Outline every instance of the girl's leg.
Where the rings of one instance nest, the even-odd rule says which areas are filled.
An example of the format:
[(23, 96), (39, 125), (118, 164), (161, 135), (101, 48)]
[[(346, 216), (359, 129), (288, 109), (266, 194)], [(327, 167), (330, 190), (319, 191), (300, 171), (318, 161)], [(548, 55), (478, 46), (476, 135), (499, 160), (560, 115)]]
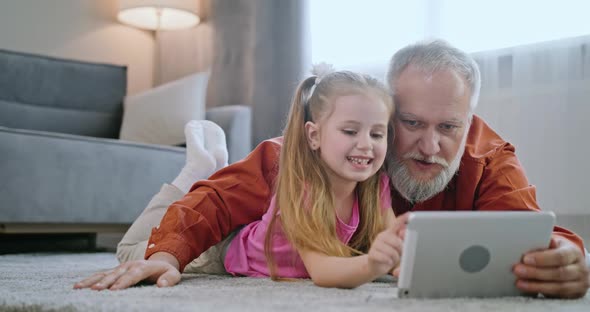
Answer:
[(117, 246), (116, 256), (120, 263), (135, 260), (143, 260), (147, 246), (148, 241), (152, 228), (158, 226), (168, 207), (176, 201), (181, 199), (185, 194), (174, 185), (164, 184), (159, 192), (155, 195), (141, 214), (133, 223)]
[(172, 185), (164, 184), (159, 193), (155, 195), (145, 209), (128, 230), (117, 247), (117, 257), (120, 262), (144, 259), (144, 255), (152, 228), (158, 226), (167, 209), (171, 204), (180, 199), (186, 194), (194, 182), (208, 177), (217, 170), (227, 165), (227, 153), (225, 137), (222, 129), (211, 121), (190, 121), (185, 127), (185, 135), (187, 142), (187, 162), (177, 178), (173, 181)]
[(225, 135), (222, 129), (216, 124), (210, 121), (202, 120), (197, 121), (193, 120), (186, 124), (185, 128), (186, 148), (186, 163), (182, 170), (172, 183), (182, 191), (187, 193), (196, 181), (208, 178), (211, 174), (228, 165), (228, 155)]
[(230, 234), (220, 242), (210, 248), (190, 263), (184, 268), (184, 273), (216, 274), (220, 275), (223, 274), (228, 274), (224, 266), (224, 259), (228, 248), (231, 242), (241, 229), (240, 227)]

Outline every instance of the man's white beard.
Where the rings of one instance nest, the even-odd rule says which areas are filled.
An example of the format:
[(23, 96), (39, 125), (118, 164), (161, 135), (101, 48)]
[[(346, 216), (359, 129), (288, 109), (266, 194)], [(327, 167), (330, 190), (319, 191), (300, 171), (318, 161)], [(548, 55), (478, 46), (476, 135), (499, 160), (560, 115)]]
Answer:
[[(400, 194), (400, 195), (413, 204), (425, 201), (433, 197), (445, 189), (445, 188), (457, 172), (461, 163), (461, 159), (465, 149), (466, 139), (466, 135), (462, 140), (458, 153), (450, 165), (443, 159), (439, 157), (433, 156), (426, 158), (418, 153), (411, 152), (404, 155), (400, 158), (395, 152), (389, 163), (388, 172), (394, 187)], [(437, 163), (443, 167), (440, 173), (432, 179), (426, 181), (415, 179), (411, 174), (406, 161), (413, 159), (434, 163)]]

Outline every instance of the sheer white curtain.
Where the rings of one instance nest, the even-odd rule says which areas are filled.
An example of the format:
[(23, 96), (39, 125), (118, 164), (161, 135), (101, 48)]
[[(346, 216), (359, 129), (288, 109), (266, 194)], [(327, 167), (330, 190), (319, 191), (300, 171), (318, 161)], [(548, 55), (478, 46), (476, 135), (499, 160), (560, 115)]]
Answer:
[(445, 0), (365, 0), (360, 2), (356, 0), (323, 0), (309, 2), (310, 15), (312, 62), (328, 62), (339, 68), (363, 70), (381, 78), (385, 75), (387, 63), (395, 51), (408, 44), (427, 38), (442, 38), (467, 52), (485, 51), (590, 34), (590, 24), (587, 17), (590, 10), (590, 1), (580, 0), (547, 1), (527, 0), (499, 0), (491, 1), (481, 0), (467, 1)]
[(402, 0), (322, 0), (309, 2), (311, 33), (311, 51), (312, 63), (326, 62), (332, 64), (339, 69), (349, 69), (367, 72), (379, 78), (385, 77), (387, 64), (394, 51), (410, 43), (424, 38), (427, 34), (427, 0), (406, 1)]
[(441, 38), (474, 55), (482, 69), (482, 95), (476, 113), (480, 115), (502, 136), (517, 147), (517, 153), (526, 170), (531, 183), (538, 187), (537, 196), (542, 207), (560, 214), (589, 213), (590, 197), (586, 196), (586, 181), (590, 175), (590, 167), (585, 160), (590, 150), (587, 144), (590, 126), (585, 120), (590, 117), (590, 24), (587, 17), (590, 10), (590, 1), (580, 0), (546, 1), (521, 0), (467, 1), (419, 0), (415, 1), (367, 0), (361, 2), (349, 0), (310, 1), (312, 40), (312, 62), (326, 61), (339, 67), (362, 71), (380, 78), (385, 78), (388, 60), (398, 48), (425, 38)]
[(589, 213), (590, 199), (587, 195), (587, 181), (590, 174), (590, 166), (587, 162), (590, 147), (587, 143), (590, 132), (590, 125), (587, 121), (590, 115), (590, 36), (579, 37), (477, 53), (473, 54), (480, 65), (482, 73), (482, 93), (476, 113), (483, 117), (504, 138), (517, 146), (517, 153), (526, 170), (531, 183), (536, 185), (538, 189), (537, 196), (540, 204), (544, 209), (563, 214)]

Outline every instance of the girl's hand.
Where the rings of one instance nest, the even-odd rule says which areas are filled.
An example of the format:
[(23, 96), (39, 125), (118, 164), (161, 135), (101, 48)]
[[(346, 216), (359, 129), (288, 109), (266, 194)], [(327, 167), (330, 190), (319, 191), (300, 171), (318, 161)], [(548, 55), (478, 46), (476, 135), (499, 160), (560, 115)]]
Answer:
[(137, 260), (123, 263), (115, 268), (107, 271), (97, 273), (75, 284), (73, 289), (89, 288), (93, 290), (102, 290), (106, 289), (113, 290), (117, 290), (127, 288), (136, 284), (142, 281), (146, 281), (152, 283), (157, 283), (157, 287), (168, 287), (177, 284), (181, 279), (181, 274), (178, 269), (178, 262), (172, 255), (165, 253), (156, 253), (148, 260)]
[(401, 270), (401, 266), (399, 265), (397, 266), (393, 269), (392, 274), (394, 277), (399, 278)]
[(402, 238), (400, 237), (408, 218), (408, 214), (404, 214), (396, 218), (389, 227), (382, 232), (378, 234), (369, 251), (367, 260), (369, 271), (378, 276), (391, 272), (393, 268), (399, 265), (401, 257), (403, 242)]

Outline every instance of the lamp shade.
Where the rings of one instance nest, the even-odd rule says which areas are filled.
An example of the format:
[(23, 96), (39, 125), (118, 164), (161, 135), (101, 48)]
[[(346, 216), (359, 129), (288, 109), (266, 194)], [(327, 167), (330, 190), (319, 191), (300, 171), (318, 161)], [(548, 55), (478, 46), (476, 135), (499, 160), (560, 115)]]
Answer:
[(120, 22), (139, 28), (153, 30), (169, 30), (189, 28), (198, 24), (200, 20), (198, 13), (198, 0), (119, 0), (119, 12), (117, 17)]

